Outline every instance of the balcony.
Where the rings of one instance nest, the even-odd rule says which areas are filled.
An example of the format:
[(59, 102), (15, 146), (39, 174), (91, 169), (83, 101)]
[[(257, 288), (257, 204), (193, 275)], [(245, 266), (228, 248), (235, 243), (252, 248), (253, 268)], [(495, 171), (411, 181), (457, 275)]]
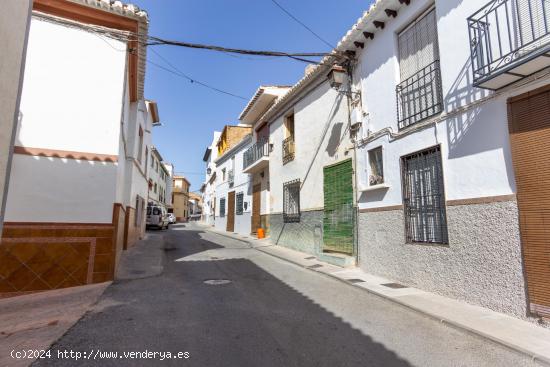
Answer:
[(283, 165), (293, 160), (294, 160), (295, 150), (295, 145), (294, 136), (289, 136), (289, 137), (283, 140), (282, 149), (282, 157)]
[(396, 88), (398, 116), (398, 128), (400, 130), (437, 114), (441, 112), (443, 108), (443, 103), (440, 68), (438, 59), (422, 69), (414, 75), (401, 82)]
[(468, 18), (468, 22), (474, 85), (481, 88), (497, 90), (550, 66), (550, 36), (549, 32), (550, 18), (550, 3), (546, 0), (493, 0)]
[(269, 165), (270, 145), (268, 139), (263, 139), (258, 141), (243, 153), (243, 172), (249, 174), (255, 173), (259, 172)]

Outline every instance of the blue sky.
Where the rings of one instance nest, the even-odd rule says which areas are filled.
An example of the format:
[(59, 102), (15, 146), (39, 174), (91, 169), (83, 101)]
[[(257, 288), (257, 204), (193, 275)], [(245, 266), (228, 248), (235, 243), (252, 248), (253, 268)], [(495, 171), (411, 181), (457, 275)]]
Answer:
[[(162, 38), (198, 43), (221, 45), (226, 47), (297, 52), (321, 52), (330, 51), (327, 46), (281, 11), (271, 0), (133, 0), (131, 1), (148, 12), (150, 20), (150, 35)], [(222, 129), (224, 125), (237, 123), (239, 115), (247, 101), (217, 93), (169, 73), (148, 63), (146, 81), (146, 98), (157, 101), (161, 120), (164, 126), (154, 128), (153, 141), (165, 160), (174, 163), (177, 173), (182, 173), (191, 181), (191, 191), (198, 190), (204, 178), (204, 163), (202, 159), (205, 148), (211, 141), (213, 131)], [(197, 80), (250, 99), (260, 84), (292, 85), (302, 77), (306, 64), (291, 60), (230, 55), (208, 51), (169, 46), (152, 46), (154, 50), (180, 70)], [(370, 0), (346, 0), (342, 1), (324, 0), (277, 0), (280, 4), (332, 45), (336, 44), (370, 4)], [(155, 53), (150, 51), (147, 56), (150, 61), (169, 68)]]

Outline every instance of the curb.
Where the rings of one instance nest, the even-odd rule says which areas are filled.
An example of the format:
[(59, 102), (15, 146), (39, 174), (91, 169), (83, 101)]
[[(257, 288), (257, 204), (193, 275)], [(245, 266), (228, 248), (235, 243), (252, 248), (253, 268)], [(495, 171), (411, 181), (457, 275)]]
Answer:
[(461, 323), (450, 319), (441, 317), (417, 307), (413, 306), (394, 298), (389, 297), (385, 294), (374, 291), (349, 282), (335, 275), (305, 266), (296, 261), (272, 253), (261, 248), (261, 246), (255, 247), (252, 241), (233, 237), (232, 235), (218, 233), (217, 231), (206, 228), (210, 232), (218, 235), (247, 243), (251, 248), (273, 257), (293, 264), (301, 268), (325, 275), (331, 278), (339, 281), (349, 286), (351, 286), (407, 308), (435, 320), (476, 336), (489, 340), (507, 348), (527, 356), (534, 362), (541, 362), (545, 365), (550, 366), (550, 358), (538, 354), (513, 344), (494, 336), (472, 328)]

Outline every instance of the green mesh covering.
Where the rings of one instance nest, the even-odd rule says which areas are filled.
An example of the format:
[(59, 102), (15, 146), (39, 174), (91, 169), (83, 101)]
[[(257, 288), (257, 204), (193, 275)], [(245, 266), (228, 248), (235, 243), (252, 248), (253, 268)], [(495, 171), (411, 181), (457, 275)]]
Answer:
[(353, 181), (352, 161), (348, 160), (335, 165), (324, 167), (324, 207), (323, 230), (323, 250), (343, 253), (353, 255), (354, 219), (355, 216), (353, 202)]

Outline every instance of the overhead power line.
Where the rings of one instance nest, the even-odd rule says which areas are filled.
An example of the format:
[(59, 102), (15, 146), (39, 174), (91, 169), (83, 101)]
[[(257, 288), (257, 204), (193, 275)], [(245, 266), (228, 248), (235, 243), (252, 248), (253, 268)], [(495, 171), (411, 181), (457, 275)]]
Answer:
[(191, 77), (183, 72), (178, 68), (171, 63), (158, 52), (151, 48), (150, 50), (155, 54), (168, 65), (173, 69), (171, 70), (149, 60), (147, 62), (155, 66), (173, 74), (188, 80), (189, 82), (197, 84), (217, 92), (220, 93), (244, 100), (247, 100), (247, 98), (235, 94), (218, 88), (197, 80)]
[(275, 0), (270, 0), (279, 8), (291, 18), (307, 30), (312, 34), (318, 39), (332, 49), (336, 48), (309, 27), (287, 10), (280, 4)]
[(181, 41), (167, 40), (152, 36), (148, 37), (151, 41), (147, 42), (147, 46), (166, 45), (178, 46), (182, 47), (208, 50), (229, 53), (247, 55), (277, 57), (284, 57), (308, 63), (319, 63), (316, 61), (305, 58), (307, 57), (323, 57), (328, 55), (331, 53), (321, 52), (307, 52), (291, 53), (276, 51), (255, 50), (231, 48), (221, 46), (200, 44)]

